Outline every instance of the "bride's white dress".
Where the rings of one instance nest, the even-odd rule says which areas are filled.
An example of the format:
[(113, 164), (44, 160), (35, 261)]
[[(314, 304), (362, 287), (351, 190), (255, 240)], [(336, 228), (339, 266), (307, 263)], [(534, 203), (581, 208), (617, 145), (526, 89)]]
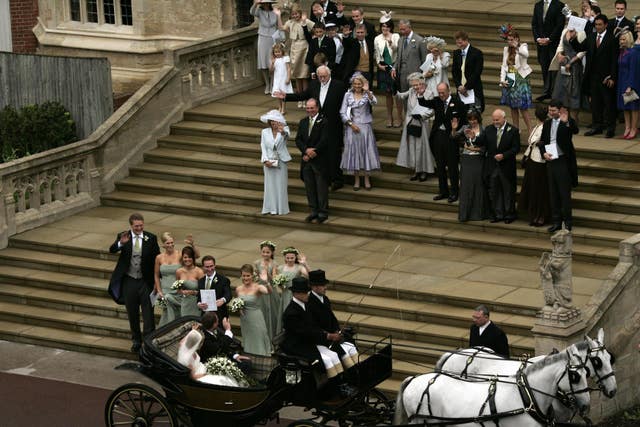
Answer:
[[(237, 381), (230, 377), (221, 375), (215, 375), (207, 374), (205, 365), (200, 361), (200, 357), (197, 352), (203, 339), (202, 335), (197, 330), (191, 330), (180, 343), (177, 360), (181, 364), (187, 367), (191, 370), (193, 376), (199, 376), (198, 381), (210, 384), (227, 386), (240, 387)], [(206, 374), (203, 376), (199, 375)]]

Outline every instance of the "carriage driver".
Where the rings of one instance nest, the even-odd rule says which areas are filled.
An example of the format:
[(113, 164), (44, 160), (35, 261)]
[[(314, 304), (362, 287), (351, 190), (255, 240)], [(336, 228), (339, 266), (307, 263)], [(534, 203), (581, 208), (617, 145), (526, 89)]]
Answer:
[[(311, 287), (307, 307), (311, 313), (314, 324), (324, 331), (340, 333), (340, 327), (337, 319), (332, 310), (330, 299), (326, 296), (327, 282), (324, 270), (315, 270), (309, 272), (309, 283)], [(327, 342), (325, 345), (331, 350), (338, 354), (345, 370), (358, 363), (358, 353), (354, 344), (350, 342)]]
[(293, 278), (291, 289), (293, 297), (283, 314), (283, 327), (285, 331), (285, 337), (281, 348), (288, 354), (306, 359), (310, 361), (322, 360), (328, 378), (333, 378), (343, 371), (342, 365), (336, 352), (329, 350), (325, 344), (335, 342), (336, 344), (342, 339), (338, 332), (325, 332), (314, 323), (311, 313), (307, 306), (310, 290), (308, 280), (303, 277)]

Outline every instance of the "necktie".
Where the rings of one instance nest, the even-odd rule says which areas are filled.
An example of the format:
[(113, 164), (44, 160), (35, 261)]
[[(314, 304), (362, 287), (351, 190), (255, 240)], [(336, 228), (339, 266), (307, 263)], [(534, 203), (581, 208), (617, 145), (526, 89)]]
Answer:
[(137, 234), (135, 234), (135, 239), (134, 248), (136, 252), (139, 252), (141, 249), (140, 236)]
[(310, 135), (311, 134), (314, 123), (314, 119), (313, 118), (309, 118), (309, 128), (308, 135)]
[(367, 53), (366, 46), (364, 42), (365, 41), (360, 41), (361, 47), (363, 54), (366, 54)]
[(463, 86), (466, 85), (467, 80), (465, 75), (466, 59), (466, 54), (463, 50), (461, 54), (462, 56), (461, 75), (461, 83)]
[(209, 290), (211, 287), (211, 277), (208, 276), (207, 279), (205, 286), (205, 289)]
[(549, 0), (545, 0), (544, 2), (543, 13), (543, 19), (546, 19), (546, 15), (549, 7)]
[(596, 43), (596, 47), (598, 48), (600, 47), (602, 35), (600, 34), (598, 34)]
[(409, 41), (408, 37), (405, 37), (404, 44), (404, 48), (408, 48), (407, 47), (409, 43)]
[(502, 127), (498, 129), (497, 134), (496, 147), (499, 147), (501, 140), (501, 138), (503, 133), (503, 129)]
[(322, 38), (319, 38), (318, 41), (318, 47), (321, 48)]

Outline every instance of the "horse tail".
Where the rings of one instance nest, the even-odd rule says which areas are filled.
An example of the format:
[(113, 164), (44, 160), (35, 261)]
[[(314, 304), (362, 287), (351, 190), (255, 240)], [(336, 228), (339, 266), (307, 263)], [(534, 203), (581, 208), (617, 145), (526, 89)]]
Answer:
[(404, 425), (408, 424), (408, 416), (405, 410), (404, 403), (404, 390), (415, 377), (407, 377), (401, 384), (399, 390), (397, 394), (394, 417), (393, 420), (393, 425)]

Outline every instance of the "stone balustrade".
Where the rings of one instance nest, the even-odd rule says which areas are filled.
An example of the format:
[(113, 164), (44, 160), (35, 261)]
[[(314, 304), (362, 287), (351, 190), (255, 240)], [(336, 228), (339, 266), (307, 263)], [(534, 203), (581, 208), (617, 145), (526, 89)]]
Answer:
[(113, 190), (115, 181), (127, 175), (129, 167), (141, 161), (143, 153), (155, 146), (157, 138), (168, 133), (170, 125), (180, 120), (184, 111), (197, 105), (213, 101), (258, 86), (256, 63), (256, 27), (248, 27), (181, 48), (165, 52), (165, 66), (87, 138), (68, 145), (0, 165), (0, 248), (6, 247), (10, 236), (60, 219), (99, 204), (101, 194)]

